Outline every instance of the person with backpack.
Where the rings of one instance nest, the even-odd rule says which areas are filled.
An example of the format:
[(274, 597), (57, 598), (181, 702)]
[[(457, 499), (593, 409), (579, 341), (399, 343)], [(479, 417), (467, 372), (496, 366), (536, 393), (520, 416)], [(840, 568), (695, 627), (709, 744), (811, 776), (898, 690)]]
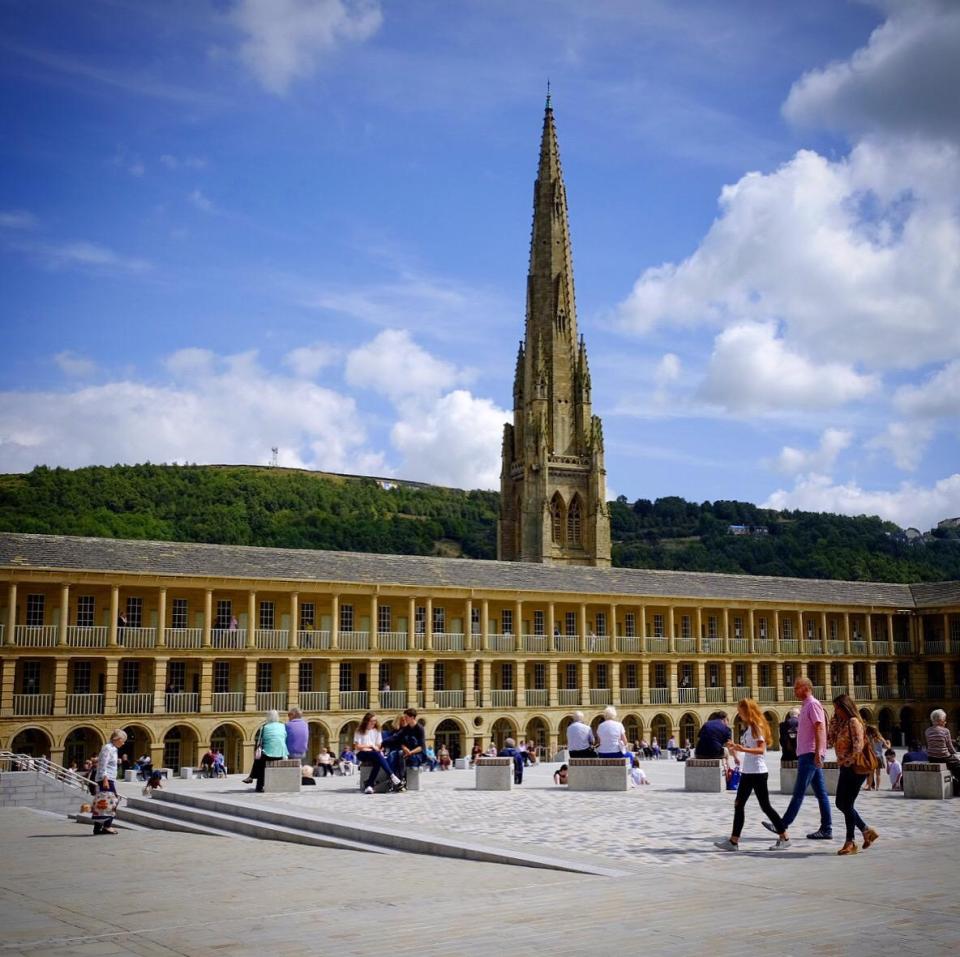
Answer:
[(855, 802), (863, 785), (877, 768), (877, 758), (871, 743), (868, 738), (855, 703), (849, 695), (842, 694), (833, 699), (834, 713), (827, 730), (828, 745), (834, 747), (840, 769), (835, 804), (844, 816), (846, 827), (845, 843), (837, 853), (841, 856), (856, 854), (859, 850), (854, 840), (855, 828), (863, 833), (863, 850), (868, 848), (880, 837), (875, 830), (867, 826), (855, 808)]
[(779, 725), (781, 752), (781, 761), (797, 761), (797, 732), (800, 712), (798, 708), (793, 708)]

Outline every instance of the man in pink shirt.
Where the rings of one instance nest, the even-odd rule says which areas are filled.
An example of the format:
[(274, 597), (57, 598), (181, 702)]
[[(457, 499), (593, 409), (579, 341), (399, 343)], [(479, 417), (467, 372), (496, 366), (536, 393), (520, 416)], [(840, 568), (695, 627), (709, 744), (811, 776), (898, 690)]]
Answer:
[[(797, 778), (791, 801), (782, 818), (784, 831), (793, 823), (803, 802), (807, 787), (811, 785), (817, 799), (820, 812), (820, 828), (807, 836), (810, 840), (832, 840), (832, 818), (830, 804), (822, 769), (826, 748), (826, 720), (823, 707), (813, 694), (813, 685), (808, 677), (799, 677), (794, 684), (794, 695), (802, 702), (797, 731)], [(764, 820), (763, 824), (769, 831), (774, 829)]]

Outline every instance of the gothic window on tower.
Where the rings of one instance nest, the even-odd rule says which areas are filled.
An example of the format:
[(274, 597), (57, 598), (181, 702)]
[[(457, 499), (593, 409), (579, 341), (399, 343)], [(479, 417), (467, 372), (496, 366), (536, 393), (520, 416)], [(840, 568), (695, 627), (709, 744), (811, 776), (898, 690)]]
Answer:
[(570, 505), (567, 516), (567, 543), (572, 546), (579, 546), (582, 544), (581, 535), (581, 504), (579, 496), (575, 495)]
[(553, 544), (563, 544), (564, 507), (563, 500), (559, 493), (555, 493), (551, 501), (550, 507), (551, 519), (551, 536)]

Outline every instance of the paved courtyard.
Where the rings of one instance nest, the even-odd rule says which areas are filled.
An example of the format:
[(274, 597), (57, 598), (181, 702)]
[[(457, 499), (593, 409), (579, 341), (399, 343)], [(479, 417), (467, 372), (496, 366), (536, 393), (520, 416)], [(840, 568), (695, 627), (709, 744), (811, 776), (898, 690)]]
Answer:
[[(0, 875), (0, 954), (408, 954), (605, 954), (639, 952), (662, 954), (891, 954), (955, 954), (960, 946), (960, 898), (957, 891), (960, 802), (908, 802), (888, 791), (864, 794), (858, 807), (882, 837), (873, 848), (852, 858), (837, 858), (838, 843), (808, 842), (802, 836), (817, 825), (816, 801), (809, 797), (793, 830), (794, 849), (772, 854), (755, 803), (749, 807), (742, 851), (735, 855), (714, 850), (711, 842), (729, 834), (733, 794), (700, 795), (682, 792), (683, 765), (665, 761), (644, 763), (653, 785), (624, 793), (571, 793), (551, 785), (552, 765), (528, 770), (524, 786), (509, 793), (474, 791), (472, 771), (426, 774), (421, 792), (367, 796), (356, 791), (356, 778), (328, 778), (298, 795), (250, 795), (236, 776), (224, 781), (173, 782), (173, 787), (346, 818), (404, 824), (419, 832), (446, 833), (600, 861), (626, 872), (619, 879), (410, 855), (382, 856), (243, 839), (226, 839), (153, 831), (128, 831), (114, 838), (91, 838), (86, 828), (22, 809), (0, 812), (4, 866)], [(788, 797), (774, 794), (774, 806), (784, 809)]]

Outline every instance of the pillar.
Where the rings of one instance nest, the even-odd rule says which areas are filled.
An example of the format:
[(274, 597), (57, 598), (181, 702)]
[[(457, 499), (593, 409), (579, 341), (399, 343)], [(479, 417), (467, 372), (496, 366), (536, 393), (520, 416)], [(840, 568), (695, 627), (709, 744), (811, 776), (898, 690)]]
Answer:
[[(589, 690), (590, 684), (590, 668), (588, 660), (584, 659), (579, 662), (580, 674), (580, 701), (581, 707), (590, 707), (590, 702)], [(581, 606), (582, 609), (586, 606)]]
[(15, 679), (16, 675), (15, 666), (16, 663), (15, 659), (8, 659), (2, 670), (2, 686), (0, 686), (0, 713), (3, 717), (8, 718), (13, 716), (13, 698), (15, 691)]
[(696, 642), (695, 647), (702, 651), (702, 646), (701, 642), (704, 636), (704, 632), (702, 608), (698, 606), (695, 608), (694, 625), (694, 635)]
[(472, 629), (472, 620), (473, 604), (472, 599), (467, 598), (464, 607), (464, 651), (470, 651), (474, 650), (474, 641)]
[(851, 653), (851, 640), (850, 617), (849, 612), (843, 612), (843, 628), (844, 654), (848, 657)]
[(256, 648), (256, 634), (258, 622), (256, 600), (256, 592), (252, 590), (248, 592), (248, 613), (247, 611), (248, 624), (246, 640), (246, 648), (251, 649)]
[(755, 609), (748, 609), (746, 614), (747, 620), (747, 634), (746, 636), (749, 640), (749, 644), (750, 652), (753, 653), (755, 646), (756, 628)]
[(204, 596), (204, 610), (202, 640), (202, 646), (206, 648), (211, 647), (212, 643), (213, 605), (213, 593), (212, 589), (205, 589)]
[[(115, 715), (117, 707), (117, 689), (118, 679), (119, 659), (115, 658), (108, 658), (105, 663), (105, 682), (104, 705), (104, 715)], [(116, 619), (114, 617), (113, 621), (115, 626)]]
[(245, 711), (250, 712), (257, 710), (256, 703), (256, 687), (257, 659), (250, 658), (245, 661)]
[(522, 625), (522, 616), (523, 612), (522, 607), (522, 601), (518, 599), (514, 605), (514, 631), (516, 638), (514, 646), (519, 652), (522, 647), (522, 636), (523, 632)]
[(213, 669), (214, 663), (212, 659), (206, 658), (201, 661), (200, 695), (199, 704), (200, 711), (209, 713), (212, 709), (213, 677)]
[(416, 649), (416, 601), (415, 597), (410, 597), (408, 601), (408, 638), (407, 642), (408, 650), (413, 651)]
[(160, 588), (158, 592), (157, 631), (156, 647), (166, 647), (166, 638), (165, 634), (166, 628), (166, 620), (167, 588)]
[(641, 693), (641, 699), (643, 704), (650, 704), (650, 662), (644, 659), (640, 663)]
[(418, 702), (417, 687), (417, 660), (413, 659), (407, 661), (407, 707), (416, 707)]
[(68, 671), (69, 659), (63, 657), (55, 660), (53, 692), (53, 716), (62, 716), (67, 714), (66, 703), (68, 684)]
[(490, 707), (492, 702), (491, 689), (491, 670), (492, 666), (490, 660), (481, 660), (481, 686), (482, 706)]
[[(15, 632), (17, 617), (17, 583), (11, 582), (8, 587), (8, 602), (6, 628), (5, 645), (12, 646), (15, 642)], [(12, 709), (12, 697), (10, 700), (10, 706)]]
[(474, 670), (477, 659), (473, 658), (469, 658), (464, 661), (464, 705), (465, 709), (472, 709), (477, 707), (477, 701), (476, 690), (474, 687)]
[[(587, 654), (587, 609), (585, 603), (580, 603), (579, 608), (579, 621), (580, 643), (580, 650), (581, 654)], [(584, 704), (588, 704), (587, 700)]]
[(784, 701), (784, 677), (783, 673), (784, 663), (778, 661), (775, 665), (775, 674), (776, 700), (780, 702)]
[(888, 649), (888, 654), (892, 655), (893, 651), (894, 631), (894, 617), (892, 613), (887, 613), (886, 617), (887, 631), (887, 640), (889, 644)]
[(331, 659), (328, 663), (328, 695), (329, 711), (334, 712), (339, 711), (340, 707), (340, 684), (339, 663), (339, 659)]
[(618, 651), (617, 640), (617, 619), (618, 607), (616, 603), (611, 603), (608, 612), (609, 620), (607, 629), (609, 638), (608, 646), (611, 652)]
[(827, 640), (828, 642), (828, 628), (827, 615), (825, 611), (822, 611), (820, 615), (821, 621), (820, 627), (821, 633), (821, 640), (823, 643), (822, 649), (825, 653), (828, 649)]
[(730, 649), (730, 634), (729, 630), (730, 626), (729, 609), (725, 606), (722, 611), (722, 643), (721, 647), (725, 653), (729, 653)]
[(424, 644), (424, 649), (428, 651), (432, 650), (433, 646), (433, 637), (432, 598), (428, 596), (425, 600)]
[(878, 696), (877, 693), (876, 668), (876, 664), (872, 661), (867, 664), (867, 676), (869, 688), (870, 701), (876, 701)]
[(751, 661), (750, 666), (750, 679), (751, 683), (750, 692), (751, 697), (757, 698), (759, 686), (759, 663), (756, 661)]
[(516, 708), (526, 708), (525, 694), (526, 688), (526, 674), (525, 670), (526, 664), (525, 659), (514, 660), (514, 681)]
[(435, 670), (436, 659), (431, 659), (423, 660), (423, 677), (424, 709), (432, 709), (434, 706)]
[(548, 637), (548, 648), (558, 652), (558, 646), (554, 635), (556, 626), (555, 607), (555, 602), (548, 602), (546, 610), (546, 621), (545, 630)]
[(678, 691), (678, 680), (677, 675), (679, 663), (671, 661), (668, 664), (668, 677), (671, 703), (678, 703), (679, 698)]
[(855, 685), (854, 674), (854, 667), (853, 662), (847, 660), (844, 664), (844, 671), (845, 681), (847, 688), (847, 693), (852, 697), (854, 697), (854, 689)]
[(291, 650), (297, 650), (299, 647), (299, 596), (297, 592), (292, 592), (289, 597), (289, 603), (290, 628), (288, 646)]
[(780, 633), (780, 618), (778, 609), (774, 609), (773, 612), (772, 628), (773, 650), (774, 654), (780, 654), (780, 642), (781, 638)]
[(873, 631), (872, 612), (868, 610), (865, 616), (865, 625), (867, 648), (867, 655), (873, 657)]
[[(489, 650), (489, 601), (483, 598), (481, 606), (481, 646), (484, 651)], [(484, 681), (483, 689), (485, 693), (489, 691), (488, 684)], [(489, 700), (488, 694), (485, 700)]]
[[(340, 612), (339, 603), (339, 595), (335, 594), (331, 596), (331, 622), (330, 645), (331, 650), (336, 650), (339, 646), (339, 626), (340, 622), (339, 617)], [(336, 681), (331, 677), (331, 709), (334, 690), (333, 685), (335, 682), (338, 699), (339, 701), (339, 676), (337, 676)]]
[(299, 695), (300, 691), (299, 682), (299, 658), (292, 658), (287, 661), (288, 666), (287, 673), (287, 702), (288, 708), (295, 706), (299, 706)]
[(727, 703), (733, 703), (733, 686), (734, 666), (732, 661), (724, 661), (724, 698)]
[(165, 656), (154, 658), (153, 708), (154, 714), (165, 714), (167, 710), (166, 707), (166, 685), (168, 661), (169, 659)]
[(641, 639), (645, 639), (647, 635), (647, 610), (645, 605), (641, 605), (639, 608), (640, 618), (640, 624), (639, 635)]
[(670, 652), (675, 651), (675, 613), (672, 605), (667, 608), (667, 635), (669, 643), (668, 645)]
[[(559, 703), (558, 686), (558, 672), (559, 664), (556, 660), (547, 661), (548, 703), (550, 707), (558, 707)], [(551, 631), (551, 642), (552, 640), (552, 629)]]
[(67, 636), (69, 609), (70, 586), (67, 584), (62, 584), (60, 598), (60, 613), (58, 627), (57, 644), (63, 647), (67, 647)]
[(705, 703), (706, 697), (706, 661), (700, 658), (697, 662), (697, 676), (698, 702), (701, 704)]
[(610, 683), (612, 694), (612, 698), (613, 704), (619, 707), (620, 703), (620, 661), (613, 661), (609, 664), (610, 672)]
[[(110, 614), (108, 634), (108, 645), (112, 647), (116, 647), (118, 643), (118, 630), (119, 600), (119, 587), (115, 585), (111, 586), (110, 605)], [(104, 713), (110, 713), (108, 710)]]

